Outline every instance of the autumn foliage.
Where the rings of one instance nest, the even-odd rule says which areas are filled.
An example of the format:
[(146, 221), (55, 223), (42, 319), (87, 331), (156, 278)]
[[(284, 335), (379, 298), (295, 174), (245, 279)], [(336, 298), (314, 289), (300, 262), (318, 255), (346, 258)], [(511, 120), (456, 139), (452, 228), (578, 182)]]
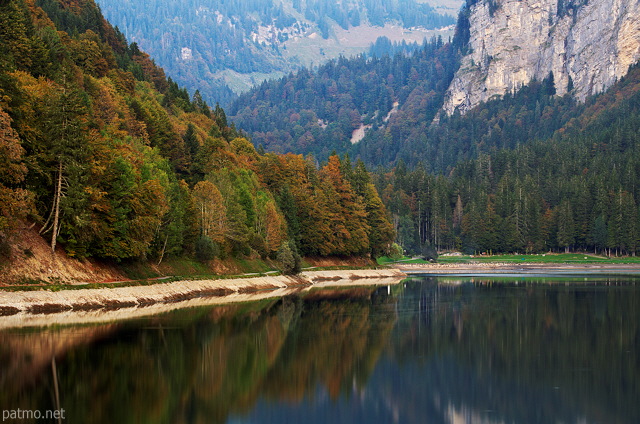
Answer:
[(221, 107), (209, 108), (197, 91), (193, 96), (169, 79), (135, 43), (129, 45), (122, 34), (104, 21), (94, 1), (10, 0), (0, 3), (0, 238), (6, 239), (20, 220), (33, 222), (55, 250), (62, 248), (71, 256), (107, 258), (119, 261), (136, 258), (161, 261), (168, 255), (194, 255), (206, 246), (206, 256), (269, 256), (275, 259), (285, 246), (292, 254), (337, 255), (365, 255), (385, 253), (395, 237), (385, 211), (371, 185), (362, 192), (355, 188), (355, 171), (348, 160), (333, 155), (325, 165), (317, 165), (312, 158), (292, 155), (259, 154), (245, 137), (228, 122)]

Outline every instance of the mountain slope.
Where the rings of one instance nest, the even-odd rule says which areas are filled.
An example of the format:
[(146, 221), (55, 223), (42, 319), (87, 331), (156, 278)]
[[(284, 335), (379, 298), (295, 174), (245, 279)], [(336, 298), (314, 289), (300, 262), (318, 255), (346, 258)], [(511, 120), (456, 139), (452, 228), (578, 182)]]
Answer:
[(296, 253), (322, 255), (379, 255), (388, 249), (394, 235), (384, 208), (364, 166), (355, 167), (334, 155), (322, 169), (298, 156), (261, 155), (229, 124), (222, 108), (211, 109), (197, 92), (192, 96), (165, 75), (135, 43), (130, 44), (104, 20), (93, 0), (11, 0), (0, 3), (0, 214), (0, 260), (8, 267), (14, 258), (30, 254), (26, 251), (17, 251), (12, 238), (27, 222), (47, 240), (53, 254), (63, 249), (68, 257), (121, 261), (152, 260), (158, 263), (168, 256), (196, 257), (203, 261), (219, 258), (279, 258), (286, 270), (294, 269)]
[[(441, 107), (445, 91), (457, 67), (457, 52), (453, 43), (445, 43), (440, 39), (433, 39), (409, 56), (400, 54), (391, 58), (387, 56), (369, 59), (363, 56), (350, 59), (341, 58), (320, 67), (314, 72), (304, 70), (275, 81), (270, 81), (239, 97), (229, 109), (235, 123), (250, 133), (254, 143), (270, 150), (282, 152), (312, 153), (323, 161), (333, 149), (343, 152), (357, 149), (370, 138), (392, 132), (394, 137), (399, 139), (425, 122), (430, 122)], [(377, 163), (394, 159), (379, 157)]]
[[(473, 2), (461, 10), (453, 41), (435, 48), (433, 43), (419, 51), (391, 59), (358, 59), (344, 60), (313, 72), (301, 72), (261, 86), (241, 97), (230, 107), (235, 121), (249, 132), (255, 144), (271, 150), (312, 153), (322, 160), (334, 149), (375, 165), (389, 165), (401, 159), (411, 166), (423, 162), (430, 171), (445, 172), (459, 162), (499, 148), (512, 147), (548, 137), (581, 112), (579, 103), (620, 79), (640, 56), (640, 32), (632, 25), (637, 5), (622, 1), (615, 8), (606, 0), (588, 3), (567, 3), (560, 6), (547, 2)], [(610, 5), (618, 18), (599, 18), (606, 5)], [(313, 87), (315, 95), (307, 100), (303, 90)], [(602, 43), (587, 44), (595, 34), (602, 37)], [(553, 100), (549, 96), (569, 93), (570, 97)], [(467, 121), (459, 117), (462, 112), (472, 115)], [(590, 20), (594, 22), (590, 31), (585, 27)], [(389, 63), (388, 68), (381, 68), (380, 63)]]
[(435, 34), (433, 30), (454, 24), (453, 16), (439, 14), (428, 4), (411, 0), (390, 1), (366, 0), (352, 0), (340, 2), (288, 0), (199, 1), (157, 0), (134, 1), (128, 0), (100, 0), (99, 4), (109, 20), (120, 28), (128, 39), (136, 42), (165, 68), (168, 74), (191, 92), (198, 88), (206, 100), (227, 105), (232, 95), (227, 85), (237, 94), (270, 77), (280, 77), (303, 66), (321, 63), (342, 54), (348, 56), (361, 53), (379, 36), (386, 36), (393, 40), (420, 41)]
[[(393, 215), (400, 244), (414, 252), (420, 252), (424, 245), (467, 252), (517, 252), (538, 253), (575, 250), (611, 254), (636, 255), (640, 246), (640, 137), (640, 68), (634, 65), (629, 73), (605, 93), (578, 104), (571, 97), (533, 96), (532, 90), (524, 90), (507, 100), (495, 100), (479, 106), (456, 120), (457, 124), (449, 127), (448, 137), (455, 144), (457, 139), (482, 134), (476, 159), (457, 162), (445, 176), (430, 174), (430, 162), (409, 168), (401, 160), (392, 171), (379, 172), (376, 182), (385, 203)], [(527, 103), (542, 104), (543, 119), (536, 121), (547, 123), (539, 138), (521, 144), (521, 137), (537, 125), (525, 122), (536, 116), (527, 111)]]

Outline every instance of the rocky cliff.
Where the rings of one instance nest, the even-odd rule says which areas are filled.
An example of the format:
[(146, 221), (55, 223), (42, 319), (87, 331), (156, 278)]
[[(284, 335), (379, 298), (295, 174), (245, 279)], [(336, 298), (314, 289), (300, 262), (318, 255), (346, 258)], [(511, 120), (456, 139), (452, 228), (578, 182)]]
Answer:
[(470, 53), (466, 55), (447, 92), (444, 108), (449, 115), (457, 109), (463, 113), (481, 102), (517, 89), (535, 78), (541, 80), (553, 73), (557, 94), (561, 95), (570, 90), (580, 101), (590, 95), (604, 90), (625, 74), (630, 66), (640, 59), (640, 3), (636, 0), (481, 0), (469, 7)]

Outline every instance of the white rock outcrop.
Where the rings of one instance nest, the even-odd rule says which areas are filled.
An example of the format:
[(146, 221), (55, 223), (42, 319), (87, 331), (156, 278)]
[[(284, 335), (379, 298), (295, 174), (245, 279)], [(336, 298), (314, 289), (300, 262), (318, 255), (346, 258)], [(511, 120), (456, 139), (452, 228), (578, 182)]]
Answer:
[(444, 110), (448, 115), (457, 110), (463, 113), (481, 102), (517, 89), (535, 79), (541, 80), (553, 72), (557, 93), (561, 95), (567, 92), (570, 78), (573, 84), (573, 94), (580, 100), (602, 91), (626, 74), (630, 66), (640, 59), (640, 1), (632, 0), (492, 0), (482, 0), (470, 7), (470, 43), (471, 53), (464, 57), (461, 65), (450, 86), (445, 99)]

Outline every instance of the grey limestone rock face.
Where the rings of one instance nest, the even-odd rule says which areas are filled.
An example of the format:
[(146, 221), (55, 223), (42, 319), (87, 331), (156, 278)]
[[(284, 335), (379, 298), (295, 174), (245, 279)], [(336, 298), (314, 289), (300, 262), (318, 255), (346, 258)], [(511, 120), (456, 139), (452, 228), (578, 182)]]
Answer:
[(491, 6), (488, 0), (481, 0), (470, 8), (470, 53), (465, 57), (448, 90), (443, 108), (446, 114), (451, 114), (456, 110), (463, 113), (481, 102), (517, 89), (535, 79), (541, 80), (553, 73), (557, 94), (566, 94), (571, 78), (573, 85), (572, 93), (580, 100), (604, 90), (626, 74), (630, 66), (640, 59), (640, 2), (635, 0), (496, 0)]

